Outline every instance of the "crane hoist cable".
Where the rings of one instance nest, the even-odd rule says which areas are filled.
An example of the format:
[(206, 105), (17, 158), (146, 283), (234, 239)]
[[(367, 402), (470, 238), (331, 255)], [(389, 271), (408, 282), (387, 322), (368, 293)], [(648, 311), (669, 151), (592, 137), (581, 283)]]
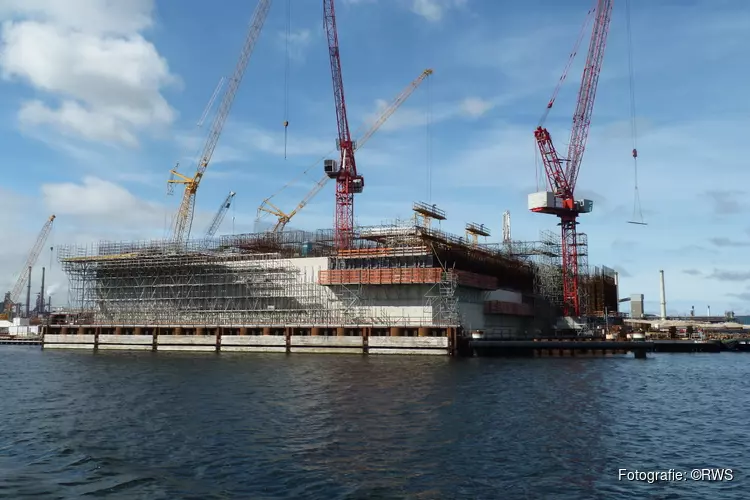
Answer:
[(287, 157), (288, 127), (289, 125), (289, 90), (290, 68), (290, 49), (291, 27), (291, 0), (287, 0), (286, 11), (285, 49), (284, 92), (284, 119), (283, 123), (284, 129), (284, 159), (288, 158)]
[(636, 106), (635, 97), (635, 84), (633, 64), (632, 32), (631, 25), (631, 19), (630, 0), (626, 0), (625, 4), (626, 14), (626, 22), (628, 53), (629, 87), (630, 97), (630, 113), (632, 144), (632, 153), (634, 164), (634, 191), (633, 212), (631, 220), (626, 221), (631, 224), (642, 225), (647, 225), (643, 218), (638, 185), (638, 163), (637, 140)]
[[(363, 132), (354, 134), (358, 139), (354, 142), (356, 151), (366, 144), (369, 139), (374, 135), (387, 120), (409, 97), (434, 70), (426, 69), (399, 94), (365, 130), (364, 125), (360, 128)], [(327, 183), (329, 176), (325, 173), (322, 178), (318, 181), (297, 206), (291, 212), (287, 213), (281, 210), (272, 203), (271, 199), (278, 194), (281, 190), (263, 201), (259, 207), (256, 222), (260, 220), (263, 213), (277, 216), (277, 222), (271, 231), (275, 233), (283, 230), (292, 217), (305, 207)], [(320, 163), (320, 159), (314, 166)]]

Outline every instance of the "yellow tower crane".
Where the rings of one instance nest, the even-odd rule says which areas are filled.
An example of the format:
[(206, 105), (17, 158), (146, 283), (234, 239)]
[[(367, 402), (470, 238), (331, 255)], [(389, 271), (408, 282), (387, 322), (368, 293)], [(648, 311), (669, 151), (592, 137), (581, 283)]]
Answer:
[(271, 0), (260, 0), (253, 15), (239, 59), (233, 74), (229, 79), (223, 97), (213, 121), (205, 146), (198, 162), (197, 170), (193, 177), (188, 177), (177, 172), (176, 168), (171, 171), (171, 177), (167, 183), (184, 184), (185, 190), (181, 203), (173, 221), (172, 230), (172, 240), (176, 243), (183, 243), (188, 239), (192, 225), (196, 192), (213, 154), (234, 100), (235, 96), (245, 72), (247, 65), (271, 6)]
[[(270, 200), (274, 195), (264, 200), (258, 208), (258, 219), (263, 212), (273, 215), (277, 217), (277, 222), (270, 232), (276, 233), (282, 231), (288, 222), (312, 200), (322, 189), (327, 183), (330, 178), (327, 173), (323, 176), (305, 196), (299, 204), (290, 212), (286, 213), (274, 205)], [(399, 94), (390, 104), (368, 130), (361, 135), (355, 142), (354, 148), (357, 150), (363, 146), (371, 137), (419, 86), (425, 79), (433, 73), (433, 69), (426, 69)], [(319, 162), (312, 166), (316, 166)]]

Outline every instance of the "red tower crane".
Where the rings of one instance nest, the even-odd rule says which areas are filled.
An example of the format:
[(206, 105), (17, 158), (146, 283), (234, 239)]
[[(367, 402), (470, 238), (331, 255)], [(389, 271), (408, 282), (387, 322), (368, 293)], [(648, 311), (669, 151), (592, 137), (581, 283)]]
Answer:
[(324, 160), (324, 171), (331, 178), (336, 179), (335, 203), (334, 240), (336, 249), (347, 249), (351, 244), (354, 226), (354, 194), (361, 193), (364, 186), (364, 179), (357, 171), (354, 153), (355, 146), (352, 140), (347, 117), (335, 14), (334, 0), (323, 0), (324, 22), (327, 36), (331, 69), (338, 130), (337, 148), (340, 152), (340, 159), (338, 163), (334, 160)]
[(579, 287), (577, 220), (579, 214), (591, 212), (593, 205), (592, 200), (575, 200), (574, 191), (588, 135), (598, 81), (602, 65), (614, 0), (597, 0), (593, 29), (573, 120), (567, 159), (560, 158), (554, 146), (549, 132), (541, 125), (534, 131), (551, 192), (532, 193), (529, 197), (529, 209), (534, 212), (552, 214), (560, 217), (561, 235), (563, 306), (563, 314), (567, 316), (580, 316), (581, 310)]

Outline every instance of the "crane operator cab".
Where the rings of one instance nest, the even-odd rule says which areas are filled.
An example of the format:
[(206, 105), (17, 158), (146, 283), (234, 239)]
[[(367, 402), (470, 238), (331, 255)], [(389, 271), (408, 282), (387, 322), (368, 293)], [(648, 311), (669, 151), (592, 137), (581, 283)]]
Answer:
[(364, 185), (364, 180), (362, 176), (358, 175), (353, 177), (351, 181), (350, 192), (357, 194), (362, 193)]
[[(340, 171), (339, 162), (333, 159), (326, 159), (324, 162), (324, 173), (331, 179), (337, 179)], [(364, 180), (360, 174), (351, 178), (349, 189), (350, 193), (358, 194), (363, 192)]]
[(339, 167), (338, 162), (333, 159), (325, 159), (324, 162), (324, 172), (329, 178), (334, 179), (338, 177)]

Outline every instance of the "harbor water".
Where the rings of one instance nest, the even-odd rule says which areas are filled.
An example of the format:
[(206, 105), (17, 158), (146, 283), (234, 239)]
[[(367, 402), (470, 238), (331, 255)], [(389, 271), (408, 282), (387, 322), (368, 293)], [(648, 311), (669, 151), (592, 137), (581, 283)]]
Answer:
[[(1, 346), (0, 359), (0, 499), (50, 499), (83, 497), (165, 499), (398, 499), (626, 499), (635, 498), (747, 499), (750, 457), (745, 422), (750, 410), (750, 397), (744, 386), (750, 377), (750, 357), (742, 353), (700, 354), (650, 354), (646, 360), (623, 357), (518, 359), (409, 356), (316, 355), (50, 351), (28, 346)], [(696, 468), (733, 468), (733, 481), (686, 481), (636, 482), (619, 479), (618, 469), (649, 471), (689, 471)]]

